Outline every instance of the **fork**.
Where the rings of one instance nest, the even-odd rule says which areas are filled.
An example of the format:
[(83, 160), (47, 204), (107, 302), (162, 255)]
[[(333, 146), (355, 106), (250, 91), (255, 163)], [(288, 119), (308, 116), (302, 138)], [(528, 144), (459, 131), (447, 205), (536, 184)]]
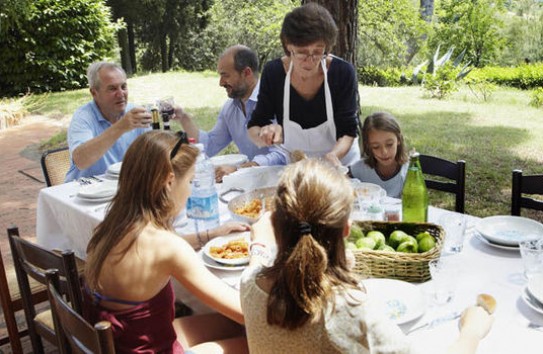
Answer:
[(81, 185), (87, 185), (92, 184), (92, 180), (89, 178), (86, 177), (82, 177), (78, 179), (78, 183)]

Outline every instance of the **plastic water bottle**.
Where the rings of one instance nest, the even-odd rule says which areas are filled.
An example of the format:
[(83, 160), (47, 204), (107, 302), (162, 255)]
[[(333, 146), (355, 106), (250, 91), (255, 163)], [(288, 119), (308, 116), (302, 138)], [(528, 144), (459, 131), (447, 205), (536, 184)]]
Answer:
[(199, 233), (219, 226), (219, 208), (217, 191), (215, 185), (215, 171), (213, 166), (206, 157), (203, 144), (194, 144), (200, 151), (195, 168), (195, 175), (192, 184), (192, 191), (187, 203), (187, 217), (194, 222), (195, 231)]

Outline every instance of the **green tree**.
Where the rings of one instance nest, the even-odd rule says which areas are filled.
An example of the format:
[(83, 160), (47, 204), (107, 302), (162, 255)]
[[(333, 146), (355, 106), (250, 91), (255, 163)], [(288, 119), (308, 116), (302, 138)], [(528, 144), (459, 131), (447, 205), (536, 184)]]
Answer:
[(0, 34), (5, 34), (9, 29), (18, 27), (20, 23), (28, 14), (30, 10), (31, 6), (31, 0), (0, 0)]
[(504, 38), (501, 30), (503, 26), (502, 15), (505, 10), (504, 0), (442, 0), (439, 4), (436, 13), (437, 21), (434, 28), (434, 33), (430, 40), (431, 48), (436, 48), (440, 43), (442, 47), (454, 46), (462, 50), (466, 48), (466, 57), (473, 65), (480, 67), (495, 60), (504, 44)]
[(224, 0), (215, 2), (208, 12), (209, 18), (209, 25), (200, 33), (193, 34), (187, 43), (189, 47), (183, 53), (179, 53), (180, 64), (187, 69), (214, 69), (218, 55), (227, 47), (238, 43), (246, 45), (256, 51), (262, 64), (271, 58), (279, 56), (283, 53), (279, 37), (282, 21), (285, 14), (296, 6), (299, 6), (299, 1), (289, 0), (255, 0), (242, 2), (235, 0)]
[(0, 95), (22, 93), (28, 91), (55, 91), (82, 87), (86, 85), (86, 69), (91, 62), (112, 56), (114, 45), (113, 37), (115, 29), (111, 23), (109, 10), (102, 1), (90, 0), (34, 0), (27, 16), (19, 21), (19, 26), (10, 28), (5, 35), (0, 37), (0, 62), (8, 65), (0, 65)]
[(398, 0), (394, 1), (382, 0), (368, 0), (359, 2), (358, 66), (402, 66), (408, 64), (416, 52), (422, 47), (423, 41), (422, 36), (427, 27), (425, 23), (421, 18), (418, 7), (410, 0)]

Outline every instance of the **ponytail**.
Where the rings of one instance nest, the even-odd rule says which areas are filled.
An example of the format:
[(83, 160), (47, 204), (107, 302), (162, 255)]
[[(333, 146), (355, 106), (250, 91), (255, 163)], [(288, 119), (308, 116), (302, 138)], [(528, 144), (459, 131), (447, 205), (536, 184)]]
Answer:
[(305, 233), (300, 238), (286, 260), (282, 269), (278, 274), (275, 285), (271, 290), (268, 300), (267, 321), (271, 324), (275, 324), (285, 328), (294, 329), (300, 327), (310, 319), (319, 316), (326, 304), (330, 290), (330, 286), (325, 275), (328, 264), (326, 252), (322, 246), (316, 241), (310, 233)]

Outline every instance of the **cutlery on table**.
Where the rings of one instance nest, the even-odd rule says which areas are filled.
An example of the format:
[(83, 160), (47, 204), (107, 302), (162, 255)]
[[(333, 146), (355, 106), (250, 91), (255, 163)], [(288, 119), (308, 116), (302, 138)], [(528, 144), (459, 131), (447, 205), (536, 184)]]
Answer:
[(457, 311), (446, 315), (441, 317), (436, 318), (430, 321), (426, 322), (422, 324), (409, 329), (405, 334), (409, 334), (415, 331), (426, 328), (427, 329), (431, 329), (443, 323), (457, 319), (461, 316), (461, 312)]

